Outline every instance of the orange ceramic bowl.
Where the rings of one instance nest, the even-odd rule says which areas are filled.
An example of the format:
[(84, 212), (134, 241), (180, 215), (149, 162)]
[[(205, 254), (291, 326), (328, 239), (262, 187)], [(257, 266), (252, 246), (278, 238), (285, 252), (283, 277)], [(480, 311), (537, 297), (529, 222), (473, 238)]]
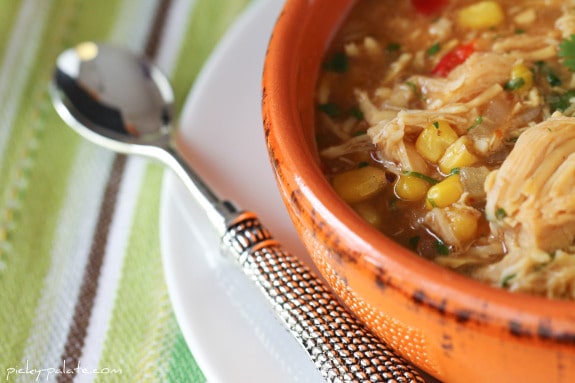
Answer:
[(279, 187), (294, 224), (319, 270), (345, 304), (376, 334), (409, 361), (445, 382), (575, 382), (575, 303), (511, 293), (479, 283), (429, 262), (397, 244), (365, 222), (337, 196), (322, 174), (314, 142), (314, 91), (323, 53), (331, 38), (355, 0), (287, 0), (273, 33), (266, 58), (263, 82), (263, 113), (268, 149)]

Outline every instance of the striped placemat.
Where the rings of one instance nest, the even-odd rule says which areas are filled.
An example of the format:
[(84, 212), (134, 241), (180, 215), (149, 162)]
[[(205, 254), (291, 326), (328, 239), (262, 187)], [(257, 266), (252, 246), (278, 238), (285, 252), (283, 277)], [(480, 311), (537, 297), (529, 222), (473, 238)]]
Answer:
[(172, 81), (180, 107), (205, 60), (226, 30), (251, 0), (6, 0), (0, 2), (0, 380), (15, 382), (49, 381), (54, 382), (204, 382), (205, 378), (187, 347), (172, 310), (162, 268), (158, 228), (160, 192), (164, 168), (143, 159), (116, 155), (83, 140), (63, 124), (53, 109), (48, 92), (55, 59), (62, 50), (86, 40), (113, 42), (145, 53), (154, 59)]

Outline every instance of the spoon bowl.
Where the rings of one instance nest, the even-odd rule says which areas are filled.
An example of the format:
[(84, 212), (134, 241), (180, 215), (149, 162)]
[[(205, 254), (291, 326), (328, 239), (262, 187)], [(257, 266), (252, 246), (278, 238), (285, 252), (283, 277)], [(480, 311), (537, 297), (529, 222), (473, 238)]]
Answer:
[(217, 230), (221, 233), (225, 232), (225, 222), (229, 214), (235, 212), (235, 208), (227, 201), (221, 201), (193, 170), (188, 165), (172, 143), (172, 138), (174, 107), (174, 95), (169, 81), (151, 61), (128, 50), (114, 45), (84, 42), (61, 53), (57, 59), (51, 89), (52, 99), (56, 110), (64, 121), (84, 138), (101, 146), (119, 153), (141, 155), (159, 160), (173, 170), (204, 209)]
[(64, 120), (80, 134), (90, 140), (119, 152), (129, 154), (137, 152), (152, 145), (168, 148), (174, 113), (174, 96), (167, 78), (150, 61), (115, 46), (85, 42), (65, 51), (58, 57), (54, 77), (54, 85), (51, 89), (56, 109)]

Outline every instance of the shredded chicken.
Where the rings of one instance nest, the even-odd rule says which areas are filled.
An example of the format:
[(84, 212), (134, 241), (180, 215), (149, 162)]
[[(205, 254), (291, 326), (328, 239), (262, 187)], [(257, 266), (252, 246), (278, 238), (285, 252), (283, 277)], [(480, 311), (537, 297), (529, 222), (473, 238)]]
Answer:
[(575, 34), (575, 11), (570, 10), (557, 20), (555, 26), (562, 34), (562, 38), (567, 38), (573, 34)]
[(556, 56), (558, 41), (554, 39), (544, 36), (537, 36), (520, 35), (506, 38), (496, 41), (493, 46), (493, 51), (500, 54), (508, 54), (518, 60), (530, 60), (535, 61), (542, 60), (546, 60)]
[(501, 286), (511, 290), (554, 298), (571, 299), (575, 298), (575, 257), (573, 249), (569, 252), (560, 250), (551, 254), (536, 248), (524, 249), (512, 247), (500, 261), (476, 269), (471, 275), (475, 279), (497, 286)]
[(494, 171), (488, 178), (485, 186), (487, 194), (486, 203), (486, 213), (494, 230), (502, 232), (508, 241), (512, 240), (525, 248), (535, 247), (550, 252), (563, 248), (572, 244), (575, 238), (575, 166), (575, 119), (556, 114), (549, 119), (528, 129), (521, 135), (514, 148), (498, 170)]
[(361, 135), (352, 138), (339, 145), (329, 147), (321, 151), (321, 155), (327, 158), (336, 158), (348, 154), (356, 152), (367, 151), (371, 149), (372, 147), (371, 141), (367, 135)]
[(438, 109), (448, 104), (468, 102), (494, 85), (504, 83), (508, 80), (510, 71), (516, 59), (510, 55), (503, 55), (489, 52), (485, 53), (481, 52), (472, 54), (464, 63), (453, 70), (446, 78), (442, 78), (423, 76), (414, 76), (409, 80), (415, 83), (421, 88), (423, 95), (428, 101), (428, 109)]
[(535, 9), (531, 8), (529, 8), (514, 16), (514, 19), (513, 17), (515, 23), (521, 25), (526, 25), (524, 26), (531, 24), (536, 21), (537, 14), (536, 13)]
[(409, 64), (413, 59), (413, 55), (409, 53), (403, 53), (399, 58), (399, 59), (390, 65), (390, 69), (385, 79), (384, 78), (384, 83), (390, 82), (400, 74)]

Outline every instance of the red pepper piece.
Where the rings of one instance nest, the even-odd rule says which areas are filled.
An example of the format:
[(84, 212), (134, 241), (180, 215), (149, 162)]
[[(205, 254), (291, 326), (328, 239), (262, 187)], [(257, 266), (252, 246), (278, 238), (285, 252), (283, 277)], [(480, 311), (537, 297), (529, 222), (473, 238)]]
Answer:
[(422, 14), (429, 15), (435, 13), (440, 10), (443, 6), (447, 4), (448, 0), (411, 0), (413, 5), (418, 12)]
[(475, 45), (473, 41), (466, 44), (460, 44), (454, 48), (443, 57), (441, 59), (436, 66), (432, 71), (433, 74), (438, 76), (445, 77), (456, 67), (460, 65), (465, 62), (470, 55), (476, 51)]

